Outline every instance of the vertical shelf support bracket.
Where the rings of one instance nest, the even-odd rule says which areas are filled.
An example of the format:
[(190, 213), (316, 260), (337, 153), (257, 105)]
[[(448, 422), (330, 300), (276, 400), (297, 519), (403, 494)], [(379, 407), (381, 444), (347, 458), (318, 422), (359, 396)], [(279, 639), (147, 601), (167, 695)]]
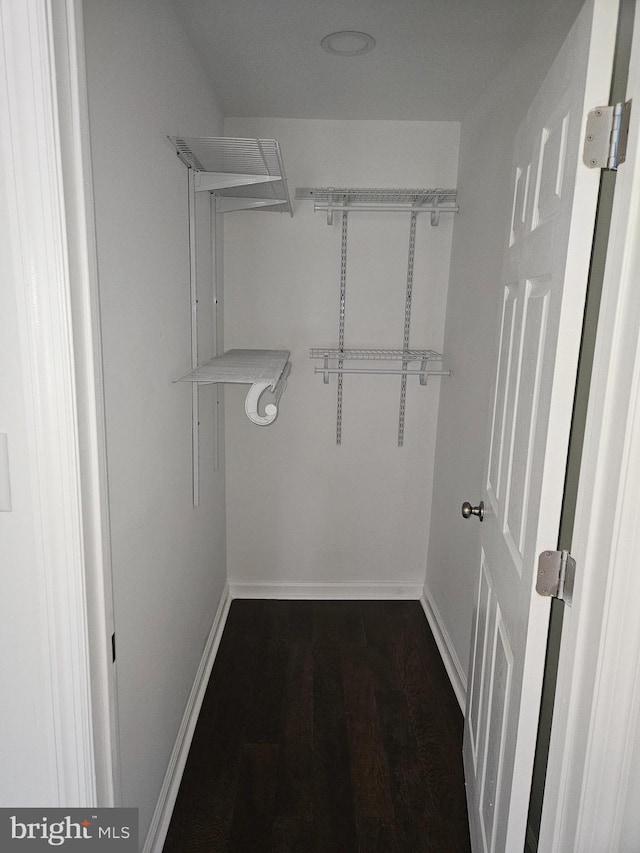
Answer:
[[(409, 246), (408, 251), (407, 274), (403, 339), (403, 350), (407, 352), (409, 348), (414, 268), (417, 214), (413, 212), (410, 218)], [(398, 428), (398, 446), (402, 448), (404, 441), (404, 435), (406, 404), (406, 393), (408, 360), (403, 358), (402, 365), (402, 370)]]
[[(198, 365), (197, 286), (196, 240), (195, 195), (195, 177), (193, 168), (188, 168), (187, 172), (188, 178), (189, 237), (190, 271), (191, 336), (191, 365), (194, 370)], [(199, 481), (199, 387), (195, 382), (192, 387), (192, 477), (193, 505), (198, 507), (200, 494)]]
[[(341, 249), (340, 292), (339, 325), (338, 345), (340, 352), (344, 351), (345, 329), (346, 289), (347, 259), (348, 219), (348, 214), (343, 211), (342, 216)], [(343, 383), (343, 375), (341, 371), (338, 375), (337, 394), (336, 444), (341, 446), (342, 430)], [(338, 358), (338, 368), (342, 369), (344, 363), (342, 358)]]
[[(221, 349), (218, 324), (219, 298), (219, 262), (220, 242), (217, 235), (218, 223), (216, 217), (216, 197), (212, 192), (209, 197), (210, 237), (210, 254), (212, 293), (212, 314), (211, 319), (213, 335), (213, 344), (212, 349), (215, 356), (220, 355)], [(214, 390), (213, 411), (213, 472), (218, 472), (220, 468), (220, 387), (217, 383)]]

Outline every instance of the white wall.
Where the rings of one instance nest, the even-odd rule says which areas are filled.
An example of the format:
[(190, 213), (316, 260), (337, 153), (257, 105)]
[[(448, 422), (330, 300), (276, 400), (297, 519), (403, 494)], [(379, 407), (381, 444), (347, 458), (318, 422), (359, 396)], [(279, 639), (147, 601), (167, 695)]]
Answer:
[[(387, 596), (422, 588), (426, 563), (438, 397), (441, 379), (432, 379), (425, 389), (414, 376), (408, 381), (405, 447), (396, 447), (400, 377), (344, 376), (343, 445), (336, 447), (336, 377), (325, 386), (308, 355), (310, 346), (337, 346), (339, 306), (340, 218), (329, 228), (324, 214), (313, 212), (312, 202), (295, 202), (295, 216), (250, 212), (228, 215), (225, 224), (225, 347), (282, 348), (291, 350), (292, 371), (276, 423), (263, 429), (248, 422), (243, 410), (243, 389), (226, 389), (228, 563), (230, 584), (246, 585), (244, 595), (275, 583), (290, 591), (293, 584), (319, 584), (314, 593), (345, 594), (349, 585), (360, 584), (360, 592), (385, 589)], [(226, 119), (225, 135), (276, 138), (281, 142), (292, 197), (297, 186), (455, 187), (459, 126), (454, 123), (330, 121), (270, 119)], [(402, 346), (409, 228), (409, 216), (379, 213), (350, 215), (346, 313), (346, 346), (397, 347)], [(418, 222), (411, 345), (441, 350), (453, 218), (445, 215), (437, 229), (423, 215)]]
[(462, 124), (458, 185), (460, 212), (455, 219), (444, 344), (455, 378), (442, 386), (439, 416), (433, 503), (425, 596), (439, 616), (440, 624), (449, 641), (451, 654), (462, 673), (466, 673), (470, 641), (472, 609), (479, 567), (479, 525), (475, 519), (462, 520), (460, 506), (467, 499), (476, 505), (481, 498), (491, 389), (494, 377), (491, 369), (502, 289), (501, 280), (502, 255), (511, 211), (510, 178), (515, 133), (523, 115), (523, 108), (540, 85), (580, 6), (578, 0), (557, 4), (515, 61), (511, 62)]
[(87, 0), (85, 7), (86, 45), (96, 208), (105, 383), (120, 728), (124, 805), (140, 807), (141, 839), (149, 824), (187, 700), (226, 579), (224, 471), (213, 473), (211, 396), (203, 409), (201, 505), (196, 510), (191, 503), (191, 388), (171, 381), (190, 369), (188, 234), (186, 172), (166, 138), (167, 134), (216, 135), (222, 130), (218, 108), (169, 0)]

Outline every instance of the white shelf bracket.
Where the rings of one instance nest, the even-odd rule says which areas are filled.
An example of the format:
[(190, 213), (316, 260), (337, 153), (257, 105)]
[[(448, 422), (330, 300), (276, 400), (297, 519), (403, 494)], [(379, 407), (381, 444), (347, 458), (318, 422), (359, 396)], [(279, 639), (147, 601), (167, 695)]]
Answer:
[(429, 360), (424, 358), (421, 362), (419, 379), (420, 385), (425, 386), (427, 385), (428, 378), (428, 374), (427, 372)]
[[(248, 417), (254, 424), (262, 426), (267, 426), (273, 423), (277, 417), (279, 401), (286, 387), (291, 364), (288, 362), (281, 376), (274, 389), (269, 382), (259, 382), (252, 384), (245, 400), (245, 411)], [(264, 411), (264, 415), (260, 415), (259, 406), (260, 398), (265, 391), (271, 391), (273, 395), (273, 400), (265, 405)]]
[(323, 372), (323, 384), (329, 384), (329, 357), (328, 353), (324, 353)]

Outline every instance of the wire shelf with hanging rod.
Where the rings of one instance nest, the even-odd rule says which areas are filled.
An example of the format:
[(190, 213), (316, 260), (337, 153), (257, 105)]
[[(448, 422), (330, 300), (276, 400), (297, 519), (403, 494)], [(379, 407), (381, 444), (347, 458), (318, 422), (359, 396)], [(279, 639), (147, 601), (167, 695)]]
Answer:
[[(451, 376), (451, 371), (431, 368), (431, 363), (442, 364), (443, 355), (431, 349), (347, 349), (315, 347), (310, 349), (310, 359), (323, 359), (323, 366), (315, 366), (314, 374), (323, 374), (323, 380), (326, 385), (331, 374), (341, 374), (345, 373), (356, 374), (399, 375), (403, 376), (418, 375), (421, 385), (426, 385), (429, 376)], [(379, 367), (360, 367), (344, 366), (344, 362), (351, 361), (381, 362), (396, 361), (402, 362), (402, 366), (393, 368)], [(407, 368), (408, 363), (420, 361), (420, 368)]]
[[(245, 411), (248, 417), (253, 423), (264, 426), (273, 423), (278, 413), (278, 405), (280, 398), (286, 387), (286, 382), (291, 366), (289, 362), (289, 351), (235, 349), (214, 358), (174, 381), (190, 382), (203, 385), (225, 383), (250, 385), (245, 404)], [(259, 411), (259, 401), (264, 391), (272, 393), (272, 400), (266, 404), (264, 414)]]
[(305, 188), (297, 187), (296, 192), (296, 200), (313, 200), (314, 210), (327, 213), (327, 224), (333, 224), (333, 214), (337, 212), (374, 211), (423, 213), (431, 213), (431, 225), (438, 226), (441, 213), (458, 213), (457, 196), (457, 189), (401, 189), (379, 188)]

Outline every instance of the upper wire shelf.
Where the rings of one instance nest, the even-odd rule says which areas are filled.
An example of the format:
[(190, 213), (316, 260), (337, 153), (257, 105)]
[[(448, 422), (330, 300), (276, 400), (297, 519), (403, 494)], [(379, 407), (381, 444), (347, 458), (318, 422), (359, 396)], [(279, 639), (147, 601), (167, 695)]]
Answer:
[(454, 213), (458, 211), (457, 189), (399, 189), (377, 188), (305, 188), (297, 187), (296, 192), (296, 199), (314, 200), (315, 211), (327, 211), (327, 223), (332, 225), (334, 212), (364, 211), (374, 211), (379, 210), (418, 213), (430, 212), (432, 225), (439, 225), (440, 213)]
[(409, 361), (421, 360), (443, 361), (443, 355), (433, 350), (417, 349), (354, 349), (324, 348), (319, 347), (310, 349), (310, 358), (317, 358), (341, 359), (350, 360), (398, 360)]
[(283, 160), (279, 144), (276, 140), (226, 137), (169, 137), (183, 163), (195, 172), (195, 192), (210, 192), (216, 196), (216, 211), (221, 213), (244, 209), (265, 209), (282, 212), (292, 212)]

